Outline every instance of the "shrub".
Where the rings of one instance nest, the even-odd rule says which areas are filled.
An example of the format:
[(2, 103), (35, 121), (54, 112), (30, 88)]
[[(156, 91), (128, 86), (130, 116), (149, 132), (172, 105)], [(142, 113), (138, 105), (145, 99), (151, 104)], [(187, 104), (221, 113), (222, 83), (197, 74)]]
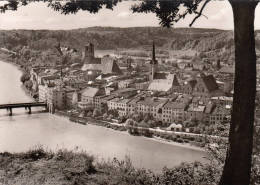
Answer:
[(27, 73), (23, 73), (21, 77), (20, 76), (20, 80), (23, 84), (24, 83), (30, 79), (30, 75)]
[(46, 157), (48, 154), (44, 149), (42, 146), (35, 146), (35, 147), (31, 149), (25, 153), (22, 154), (23, 158), (33, 160), (33, 161), (41, 159)]

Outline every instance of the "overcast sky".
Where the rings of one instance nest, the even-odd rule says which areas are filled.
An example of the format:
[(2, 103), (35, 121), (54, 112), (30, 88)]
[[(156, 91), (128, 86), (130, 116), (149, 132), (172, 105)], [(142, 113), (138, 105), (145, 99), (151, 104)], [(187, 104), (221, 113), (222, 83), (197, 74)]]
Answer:
[[(91, 14), (87, 12), (79, 12), (75, 15), (66, 15), (66, 16), (52, 10), (42, 3), (34, 3), (25, 7), (20, 8), (17, 12), (10, 11), (4, 14), (0, 14), (0, 29), (69, 29), (82, 28), (96, 26), (130, 27), (149, 26), (159, 26), (159, 19), (153, 14), (143, 14), (137, 13), (133, 14), (130, 9), (131, 5), (134, 1), (126, 1), (121, 3), (120, 3), (115, 7), (113, 11), (105, 9), (102, 9), (98, 14)], [(227, 1), (213, 1), (205, 8), (204, 14), (209, 18), (202, 17), (196, 21), (193, 27), (227, 29), (233, 29), (233, 20), (231, 7)], [(175, 27), (187, 27), (195, 15), (192, 15), (176, 24)], [(260, 29), (260, 6), (258, 6), (256, 10), (256, 16), (255, 25), (256, 29)]]

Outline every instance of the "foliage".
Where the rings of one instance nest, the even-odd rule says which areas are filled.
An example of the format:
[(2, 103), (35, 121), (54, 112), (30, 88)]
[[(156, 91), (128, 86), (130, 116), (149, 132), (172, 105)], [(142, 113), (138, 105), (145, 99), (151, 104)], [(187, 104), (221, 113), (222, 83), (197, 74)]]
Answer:
[(93, 112), (93, 117), (96, 117), (100, 115), (101, 114), (99, 110), (95, 108)]
[(120, 122), (118, 123), (123, 123), (128, 119), (124, 116), (120, 116), (118, 121)]
[(106, 112), (103, 114), (103, 119), (107, 119), (108, 115)]
[(30, 149), (25, 153), (22, 153), (22, 158), (34, 160), (34, 161), (37, 160), (44, 158), (47, 156), (47, 153), (41, 145), (37, 145), (39, 146), (36, 146)]
[(26, 73), (23, 73), (21, 77), (20, 76), (20, 80), (23, 84), (30, 79), (30, 74)]
[(118, 118), (119, 116), (119, 115), (118, 111), (114, 109), (110, 109), (109, 111), (108, 109), (108, 114), (112, 116), (111, 120), (113, 118)]
[(94, 114), (93, 113), (92, 111), (88, 111), (87, 116), (90, 117)]
[(97, 184), (119, 184), (126, 185), (130, 184), (137, 185), (152, 185), (154, 184), (156, 179), (154, 178), (157, 176), (150, 171), (148, 171), (144, 169), (136, 169), (133, 165), (129, 157), (125, 157), (125, 160), (119, 161), (119, 160), (115, 158), (111, 161), (99, 163), (97, 167), (102, 170), (102, 172), (107, 175), (105, 176), (99, 177), (98, 180)]
[(125, 123), (127, 127), (128, 126), (134, 126), (135, 122), (133, 119), (129, 118), (130, 119), (127, 119)]
[(201, 164), (203, 163), (197, 162), (193, 162), (195, 163), (183, 163), (180, 165), (176, 167), (170, 169), (168, 168), (164, 168), (161, 175), (159, 175), (159, 183), (157, 184), (172, 185), (177, 185), (175, 184), (182, 185), (212, 185), (217, 184), (215, 171), (212, 168), (212, 166)]
[(31, 90), (33, 86), (33, 82), (30, 80), (27, 81), (26, 80), (24, 84), (27, 89)]

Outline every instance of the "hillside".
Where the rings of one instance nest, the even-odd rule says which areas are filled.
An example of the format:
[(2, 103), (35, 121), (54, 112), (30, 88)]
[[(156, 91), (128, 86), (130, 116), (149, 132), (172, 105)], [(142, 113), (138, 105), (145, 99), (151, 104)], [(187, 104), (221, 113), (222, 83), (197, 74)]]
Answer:
[(57, 30), (53, 31), (49, 30), (14, 30), (10, 31), (0, 30), (0, 47), (6, 46), (10, 49), (26, 45), (31, 46), (33, 49), (44, 50), (48, 49), (52, 45), (60, 41), (62, 44), (71, 46), (79, 49), (83, 47), (85, 43), (90, 41), (93, 42), (98, 49), (134, 48), (140, 47), (144, 47), (151, 44), (152, 40), (155, 40), (157, 46), (166, 49), (193, 49), (197, 51), (207, 51), (224, 48), (230, 48), (232, 45), (232, 41), (233, 35), (231, 31), (227, 31), (210, 29), (196, 29), (192, 28), (190, 29), (184, 28), (170, 29), (158, 27), (146, 27), (124, 28), (100, 27), (91, 27), (91, 28), (68, 30)]
[[(171, 28), (171, 29), (159, 27), (138, 27), (128, 28), (106, 27), (92, 27), (88, 28), (69, 30), (0, 30), (0, 47), (5, 47), (14, 51), (21, 51), (24, 45), (31, 52), (35, 53), (29, 56), (38, 56), (36, 58), (42, 57), (42, 55), (50, 56), (51, 57), (57, 53), (53, 46), (59, 42), (64, 46), (75, 48), (79, 51), (80, 56), (84, 46), (88, 42), (94, 43), (96, 49), (101, 50), (119, 50), (124, 52), (128, 55), (134, 53), (138, 53), (145, 56), (149, 56), (151, 48), (152, 41), (155, 41), (157, 52), (157, 54), (166, 54), (166, 56), (171, 56), (175, 58), (184, 58), (191, 59), (196, 54), (200, 55), (200, 59), (205, 59), (210, 62), (214, 62), (220, 59), (222, 62), (232, 64), (234, 61), (233, 31), (220, 30), (214, 29), (184, 28)], [(260, 49), (260, 32), (256, 30), (256, 48), (258, 52)]]
[(99, 161), (94, 157), (89, 155), (83, 151), (77, 151), (59, 150), (55, 152), (46, 151), (41, 148), (36, 148), (23, 153), (19, 153), (11, 154), (6, 152), (4, 153), (0, 153), (0, 184), (9, 185), (85, 185), (83, 184), (92, 185), (148, 185), (183, 184), (216, 184), (219, 178), (219, 172), (220, 168), (197, 162), (191, 163), (183, 163), (180, 165), (170, 169), (164, 168), (161, 173), (157, 174), (145, 169), (138, 169), (133, 166), (129, 157), (122, 161), (117, 160), (116, 158), (106, 161)]

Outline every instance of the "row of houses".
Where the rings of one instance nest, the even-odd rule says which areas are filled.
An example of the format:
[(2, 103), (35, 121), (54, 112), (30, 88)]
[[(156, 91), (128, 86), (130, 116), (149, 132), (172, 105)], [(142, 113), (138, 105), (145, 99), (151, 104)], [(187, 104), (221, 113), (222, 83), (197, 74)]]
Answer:
[[(136, 89), (130, 88), (124, 89), (124, 91), (116, 91), (109, 95), (105, 94), (104, 90), (92, 87), (89, 87), (83, 90), (82, 89), (81, 100), (77, 104), (82, 108), (93, 108), (101, 109), (101, 107), (105, 105), (109, 110), (117, 110), (120, 116), (125, 116), (135, 114), (149, 114), (158, 121), (162, 122), (173, 123), (171, 122), (182, 123), (188, 120), (192, 120), (205, 121), (213, 124), (217, 122), (222, 122), (227, 119), (230, 112), (232, 101), (227, 101), (225, 98), (223, 102), (221, 98), (217, 99), (217, 97), (209, 98), (208, 99), (195, 97), (188, 95), (181, 94), (170, 97), (154, 97), (150, 96), (147, 92), (137, 92)], [(222, 104), (219, 103), (221, 100)]]

